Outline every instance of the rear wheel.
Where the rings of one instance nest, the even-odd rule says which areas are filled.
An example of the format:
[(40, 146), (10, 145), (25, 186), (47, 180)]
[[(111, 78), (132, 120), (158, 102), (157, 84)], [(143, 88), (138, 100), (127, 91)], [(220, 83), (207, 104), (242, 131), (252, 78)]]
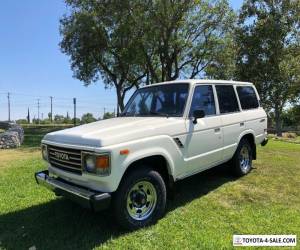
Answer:
[(232, 167), (235, 174), (235, 175), (240, 176), (246, 175), (247, 174), (251, 171), (252, 167), (252, 148), (250, 144), (247, 139), (242, 139), (239, 144), (237, 149), (232, 159)]
[(117, 220), (122, 227), (129, 229), (135, 229), (153, 224), (164, 214), (166, 205), (166, 187), (163, 179), (158, 172), (146, 166), (141, 166), (136, 170), (127, 175), (121, 183), (119, 188), (114, 197), (114, 213)]

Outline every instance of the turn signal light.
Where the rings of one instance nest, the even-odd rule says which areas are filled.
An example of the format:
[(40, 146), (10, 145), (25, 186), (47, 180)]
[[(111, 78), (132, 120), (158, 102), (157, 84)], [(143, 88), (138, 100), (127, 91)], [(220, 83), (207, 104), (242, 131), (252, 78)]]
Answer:
[(104, 155), (96, 157), (96, 168), (101, 169), (105, 169), (109, 168), (109, 156), (107, 155)]
[(122, 149), (124, 150), (120, 150), (120, 155), (128, 155), (130, 151), (127, 149)]

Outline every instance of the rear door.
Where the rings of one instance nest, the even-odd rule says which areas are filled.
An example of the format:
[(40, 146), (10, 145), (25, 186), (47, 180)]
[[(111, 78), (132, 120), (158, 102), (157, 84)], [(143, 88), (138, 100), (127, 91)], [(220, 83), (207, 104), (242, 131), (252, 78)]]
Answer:
[(245, 128), (245, 124), (244, 119), (241, 113), (235, 89), (233, 85), (216, 85), (216, 90), (218, 99), (220, 114), (221, 121), (222, 125), (223, 141), (223, 154), (222, 158), (224, 161), (230, 159), (233, 155), (237, 147), (239, 141), (239, 137), (241, 133)]
[[(185, 160), (187, 161), (189, 168), (189, 172), (196, 172), (215, 165), (222, 159), (222, 151), (223, 141), (222, 137), (220, 116), (217, 115), (216, 104), (215, 98), (216, 97), (213, 85), (204, 85), (196, 85), (194, 92), (189, 114), (190, 119), (187, 119), (187, 131), (185, 155)], [(203, 110), (205, 113), (205, 117), (198, 119), (195, 125), (192, 118), (194, 110)]]
[(267, 121), (267, 117), (265, 112), (262, 107), (260, 107), (258, 94), (257, 93), (254, 86), (252, 85), (244, 85), (240, 86), (236, 86), (236, 88), (245, 120), (246, 129), (251, 130), (255, 135), (256, 143), (261, 143), (264, 139), (266, 135)]

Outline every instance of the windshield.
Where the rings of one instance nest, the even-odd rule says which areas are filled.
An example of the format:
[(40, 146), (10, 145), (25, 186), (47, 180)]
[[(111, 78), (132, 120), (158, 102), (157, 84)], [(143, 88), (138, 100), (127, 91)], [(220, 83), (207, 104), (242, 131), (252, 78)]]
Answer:
[(135, 92), (131, 98), (123, 111), (122, 116), (182, 116), (183, 114), (186, 102), (188, 96), (189, 84), (171, 84), (159, 85), (140, 89)]

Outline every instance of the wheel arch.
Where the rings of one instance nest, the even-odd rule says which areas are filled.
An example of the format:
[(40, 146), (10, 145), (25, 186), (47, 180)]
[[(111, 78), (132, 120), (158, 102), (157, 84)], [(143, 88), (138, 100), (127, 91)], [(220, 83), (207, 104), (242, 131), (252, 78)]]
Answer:
[(121, 182), (129, 174), (133, 171), (140, 167), (145, 166), (149, 166), (159, 173), (162, 177), (164, 180), (168, 190), (173, 188), (174, 180), (174, 178), (172, 169), (173, 169), (169, 159), (165, 155), (161, 154), (150, 154), (136, 159), (130, 162), (127, 166), (125, 170), (121, 179)]
[(256, 150), (256, 146), (254, 133), (250, 131), (248, 131), (246, 132), (240, 136), (239, 143), (242, 139), (246, 139), (249, 143), (251, 145), (252, 151), (252, 159), (256, 160), (257, 155)]

